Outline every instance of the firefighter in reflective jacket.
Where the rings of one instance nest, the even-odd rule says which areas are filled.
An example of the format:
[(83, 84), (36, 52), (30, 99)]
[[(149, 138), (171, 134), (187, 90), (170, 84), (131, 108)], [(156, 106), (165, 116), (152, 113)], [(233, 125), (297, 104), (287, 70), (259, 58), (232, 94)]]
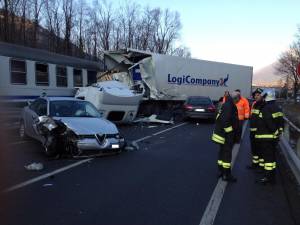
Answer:
[(252, 95), (255, 100), (252, 105), (251, 109), (250, 124), (250, 141), (251, 145), (252, 161), (251, 165), (246, 166), (249, 169), (258, 169), (259, 167), (259, 161), (262, 161), (263, 164), (263, 159), (261, 153), (260, 149), (259, 151), (259, 146), (256, 141), (255, 136), (257, 129), (257, 121), (259, 117), (260, 110), (264, 103), (261, 93), (264, 91), (258, 87), (252, 94)]
[(265, 102), (264, 106), (260, 109), (259, 118), (257, 122), (257, 130), (255, 136), (255, 138), (258, 142), (262, 151), (262, 154), (264, 161), (262, 164), (264, 165), (264, 174), (263, 178), (259, 180), (262, 184), (268, 184), (266, 183), (275, 184), (276, 182), (275, 176), (276, 164), (276, 157), (275, 159), (276, 148), (278, 143), (279, 137), (283, 130), (284, 122), (283, 118), (283, 114), (278, 106), (275, 101), (275, 89), (265, 89), (262, 94)]
[(219, 154), (217, 164), (218, 162), (219, 176), (225, 181), (231, 182), (235, 182), (236, 178), (232, 176), (231, 172), (231, 168), (232, 150), (235, 140), (236, 131), (238, 124), (238, 118), (237, 109), (235, 103), (239, 100), (237, 92), (233, 92), (231, 95), (226, 98), (226, 102), (222, 106), (216, 118), (216, 122), (214, 131), (212, 136), (212, 140), (216, 143), (220, 145)]

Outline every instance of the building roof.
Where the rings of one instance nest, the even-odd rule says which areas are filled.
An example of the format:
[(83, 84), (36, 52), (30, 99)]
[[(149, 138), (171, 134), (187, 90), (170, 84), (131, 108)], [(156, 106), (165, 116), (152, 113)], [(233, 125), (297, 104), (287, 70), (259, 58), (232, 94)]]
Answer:
[(89, 70), (102, 71), (103, 71), (103, 62), (99, 61), (99, 62), (82, 59), (59, 54), (50, 52), (44, 50), (31, 48), (18, 45), (1, 42), (0, 43), (0, 55), (4, 56), (30, 60), (41, 62), (45, 62), (59, 65), (70, 66), (76, 68), (84, 68)]

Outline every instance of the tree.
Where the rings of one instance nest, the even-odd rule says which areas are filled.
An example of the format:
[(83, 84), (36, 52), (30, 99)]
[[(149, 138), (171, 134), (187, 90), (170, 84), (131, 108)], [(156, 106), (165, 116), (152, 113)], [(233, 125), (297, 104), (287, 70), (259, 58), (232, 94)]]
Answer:
[(179, 36), (179, 31), (181, 27), (180, 17), (178, 12), (171, 12), (168, 8), (164, 11), (159, 10), (159, 14), (156, 19), (156, 30), (154, 36), (155, 52), (163, 54), (168, 54), (171, 49), (172, 46)]
[(44, 0), (33, 0), (33, 26), (34, 24), (33, 29), (33, 47), (36, 47), (37, 45), (38, 39), (37, 41), (38, 35), (38, 31), (40, 19), (40, 15), (42, 7), (44, 3)]
[(73, 22), (74, 15), (73, 0), (63, 0), (63, 4), (62, 9), (63, 7), (64, 25), (64, 50), (65, 54), (71, 55), (72, 54), (71, 50), (71, 35), (72, 29), (74, 25)]
[[(294, 42), (287, 51), (283, 52), (280, 56), (278, 61), (278, 65), (276, 65), (276, 69), (278, 74), (283, 77), (286, 77), (286, 79), (291, 81), (293, 85), (293, 95), (295, 102), (296, 100), (297, 92), (298, 92), (300, 85), (299, 77), (297, 74), (297, 66), (300, 62), (300, 38), (299, 40)], [(299, 27), (299, 31), (300, 33), (300, 29)]]

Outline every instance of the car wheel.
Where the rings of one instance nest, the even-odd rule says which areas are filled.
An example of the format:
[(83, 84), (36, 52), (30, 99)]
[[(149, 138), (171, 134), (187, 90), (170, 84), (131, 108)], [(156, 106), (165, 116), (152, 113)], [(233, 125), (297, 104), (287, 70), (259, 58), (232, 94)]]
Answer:
[(52, 148), (54, 147), (48, 146), (44, 146), (44, 152), (47, 157), (53, 157), (57, 155), (57, 151), (54, 149)]
[(19, 131), (19, 135), (20, 139), (25, 140), (29, 137), (27, 136), (25, 130), (25, 126), (24, 121), (22, 121), (20, 122)]

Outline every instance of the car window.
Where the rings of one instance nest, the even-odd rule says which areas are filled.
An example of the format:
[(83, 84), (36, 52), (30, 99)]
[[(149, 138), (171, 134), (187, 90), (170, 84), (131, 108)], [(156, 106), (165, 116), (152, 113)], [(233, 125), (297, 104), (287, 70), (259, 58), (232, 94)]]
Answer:
[(208, 98), (192, 98), (188, 99), (187, 103), (193, 105), (208, 105), (212, 104), (211, 100)]
[(37, 104), (37, 108), (36, 112), (39, 116), (46, 115), (47, 115), (47, 101), (44, 99), (40, 99), (38, 106)]
[(47, 115), (47, 101), (44, 99), (38, 99), (36, 100), (30, 104), (29, 108), (34, 111), (37, 115), (41, 116), (43, 115)]

